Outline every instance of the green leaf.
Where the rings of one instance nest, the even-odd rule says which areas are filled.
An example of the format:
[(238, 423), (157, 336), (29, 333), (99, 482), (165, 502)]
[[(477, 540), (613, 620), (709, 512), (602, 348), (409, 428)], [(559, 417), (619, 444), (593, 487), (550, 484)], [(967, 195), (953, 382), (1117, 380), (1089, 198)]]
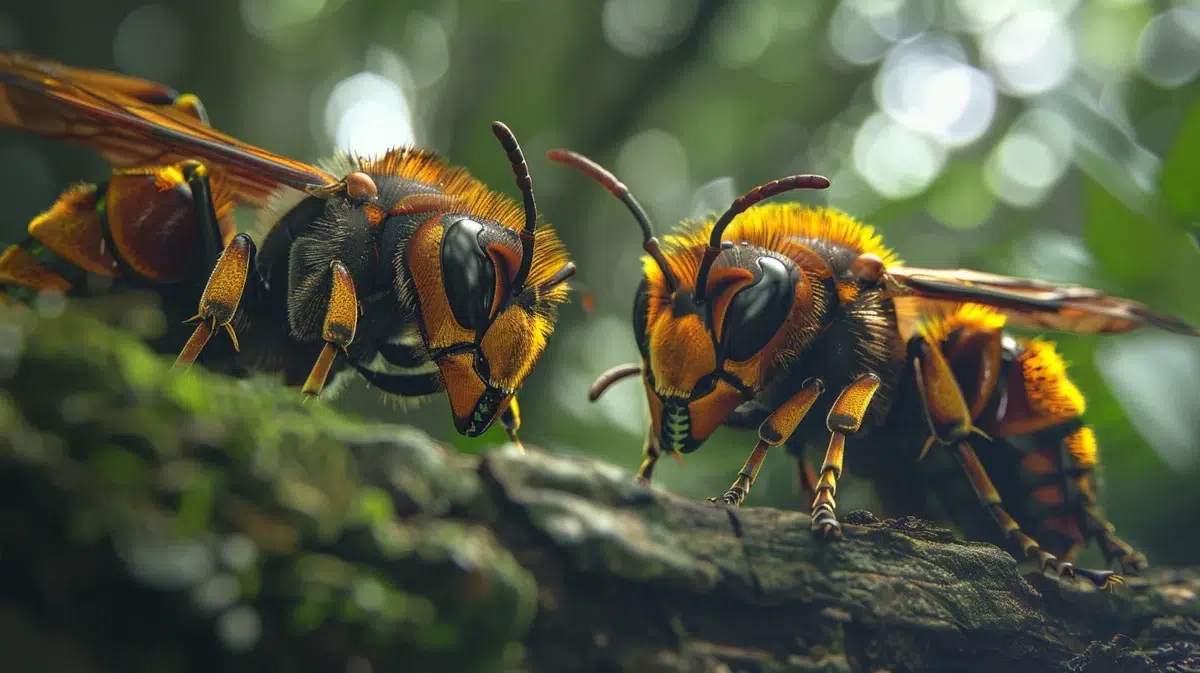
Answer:
[(1172, 148), (1165, 158), (1160, 175), (1160, 188), (1166, 202), (1173, 210), (1184, 218), (1200, 216), (1200, 103), (1191, 108), (1185, 120)]
[(1086, 219), (1085, 232), (1088, 245), (1099, 262), (1111, 273), (1126, 283), (1138, 283), (1152, 281), (1158, 273), (1157, 262), (1161, 257), (1166, 227), (1160, 223), (1132, 210), (1119, 198), (1091, 179), (1085, 179), (1084, 190)]
[(1154, 212), (1161, 207), (1160, 196), (1154, 188), (1161, 165), (1158, 158), (1139, 144), (1130, 132), (1105, 111), (1083, 85), (1075, 82), (1042, 99), (1048, 109), (1055, 111), (1073, 124), (1075, 153), (1074, 162), (1089, 179), (1101, 185), (1120, 202), (1135, 210), (1146, 213)]
[(1195, 239), (1165, 216), (1143, 215), (1132, 210), (1115, 195), (1091, 180), (1084, 180), (1083, 191), (1086, 217), (1085, 236), (1093, 256), (1111, 276), (1111, 280), (1101, 285), (1102, 289), (1149, 303), (1154, 308), (1172, 313), (1189, 322), (1197, 320), (1196, 304), (1189, 288), (1193, 287), (1197, 256)]

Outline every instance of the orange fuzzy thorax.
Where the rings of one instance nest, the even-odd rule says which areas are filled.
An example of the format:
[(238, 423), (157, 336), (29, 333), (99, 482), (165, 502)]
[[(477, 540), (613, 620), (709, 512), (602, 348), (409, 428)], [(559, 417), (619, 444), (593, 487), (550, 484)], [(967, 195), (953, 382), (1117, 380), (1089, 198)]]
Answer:
[[(820, 239), (859, 253), (876, 254), (888, 265), (901, 263), (894, 253), (882, 244), (882, 240), (872, 227), (860, 223), (850, 216), (834, 209), (813, 207), (795, 203), (769, 203), (755, 206), (737, 216), (724, 232), (722, 238), (737, 243), (743, 242), (779, 253), (800, 263), (802, 268), (816, 263), (812, 249), (803, 244), (803, 239)], [(678, 278), (681, 287), (690, 288), (694, 286), (700, 263), (715, 223), (715, 217), (699, 221), (685, 222), (681, 232), (664, 236), (662, 242), (663, 251), (673, 274)], [(643, 255), (643, 268), (651, 284), (662, 284), (662, 274), (653, 259)]]

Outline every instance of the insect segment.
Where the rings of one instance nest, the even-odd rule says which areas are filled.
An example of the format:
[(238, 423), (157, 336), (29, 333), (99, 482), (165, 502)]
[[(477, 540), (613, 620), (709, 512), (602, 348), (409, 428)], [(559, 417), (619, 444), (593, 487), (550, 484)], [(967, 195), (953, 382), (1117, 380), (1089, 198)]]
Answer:
[[(1077, 569), (1066, 559), (1091, 538), (1127, 571), (1141, 568), (1145, 560), (1116, 537), (1097, 506), (1092, 471), (1096, 458), (1093, 434), (1079, 419), (1084, 402), (1061, 368), (1061, 360), (1044, 341), (1016, 342), (1002, 333), (1006, 325), (1035, 326), (1086, 333), (1123, 332), (1145, 324), (1196, 337), (1200, 331), (1175, 318), (1092, 289), (968, 271), (904, 267), (871, 228), (836, 210), (792, 204), (755, 204), (787, 189), (827, 187), (828, 181), (818, 176), (794, 176), (754, 189), (736, 200), (720, 218), (688, 223), (659, 242), (645, 213), (625, 186), (593, 161), (567, 150), (554, 150), (549, 159), (580, 169), (624, 202), (643, 230), (643, 278), (634, 300), (633, 325), (642, 363), (618, 366), (601, 375), (588, 392), (593, 401), (617, 381), (641, 374), (652, 418), (637, 479), (648, 484), (660, 455), (694, 452), (718, 426), (757, 430), (758, 441), (726, 494), (709, 500), (736, 506), (743, 502), (770, 448), (782, 445), (797, 459), (799, 482), (812, 499), (812, 531), (828, 538), (840, 535), (834, 500), (848, 444), (863, 457), (865, 477), (876, 467), (876, 486), (911, 491), (913, 486), (880, 466), (900, 465), (918, 480), (913, 467), (933, 444), (945, 448), (931, 453), (955, 456), (977, 500), (973, 510), (987, 513), (1014, 550), (1063, 576), (1083, 576), (1104, 587), (1122, 580), (1114, 572)], [(803, 455), (810, 443), (825, 449), (819, 471)], [(1002, 459), (982, 463), (972, 448)], [(929, 479), (925, 487), (936, 492), (941, 480)], [(1005, 477), (994, 483), (988, 477), (993, 468)], [(1044, 547), (1026, 530), (1048, 537)], [(945, 312), (959, 304), (983, 305)], [(926, 493), (905, 493), (912, 502)], [(1019, 469), (1027, 480), (1008, 474)]]
[[(84, 295), (94, 292), (94, 276), (106, 279), (111, 287), (150, 289), (157, 293), (172, 327), (152, 344), (161, 351), (178, 353), (177, 366), (199, 362), (214, 370), (241, 376), (256, 372), (278, 372), (308, 395), (331, 394), (330, 376), (357, 373), (389, 395), (412, 400), (445, 391), (458, 432), (477, 437), (498, 419), (515, 443), (520, 420), (515, 394), (545, 347), (575, 268), (552, 229), (539, 223), (528, 167), (514, 135), (502, 122), (492, 129), (507, 155), (523, 198), (523, 208), (429, 151), (397, 147), (374, 159), (347, 155), (330, 162), (336, 174), (269, 153), (211, 129), (199, 99), (150, 82), (113, 73), (82, 70), (24, 54), (0, 53), (0, 124), (96, 150), (114, 166), (108, 182), (73, 186), (29, 225), (29, 237), (0, 255), (0, 282), (20, 299), (45, 291)], [(259, 209), (260, 242), (235, 231), (231, 213), (236, 204)]]
[[(911, 375), (897, 392), (895, 436), (908, 436), (907, 446), (920, 447), (914, 463), (912, 454), (895, 456), (911, 464), (894, 464), (895, 475), (910, 471), (923, 492), (934, 494), (944, 511), (961, 512), (956, 522), (974, 538), (1011, 544), (1043, 567), (1066, 567), (1069, 575), (1074, 557), (1094, 538), (1106, 561), (1130, 572), (1147, 566), (1146, 558), (1121, 539), (1099, 509), (1095, 469), (1099, 460), (1095, 432), (1081, 419), (1087, 403), (1067, 374), (1065, 364), (1052, 343), (1038, 338), (1014, 338), (1004, 332), (1008, 317), (991, 307), (972, 303), (935, 303), (904, 298), (897, 301), (900, 316), (913, 315), (915, 332), (907, 341)], [(1080, 569), (1073, 570), (1102, 584), (1107, 577)], [(898, 417), (925, 420), (904, 426)], [(971, 502), (983, 502), (984, 510), (968, 507)], [(929, 451), (934, 444), (946, 447), (947, 451)], [(1107, 581), (1122, 581), (1117, 575)]]

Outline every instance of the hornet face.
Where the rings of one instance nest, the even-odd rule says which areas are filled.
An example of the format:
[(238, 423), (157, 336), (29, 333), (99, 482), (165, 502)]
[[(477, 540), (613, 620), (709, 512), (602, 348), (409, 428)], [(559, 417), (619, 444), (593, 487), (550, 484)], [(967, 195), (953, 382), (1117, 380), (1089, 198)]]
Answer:
[[(478, 216), (451, 213), (432, 218), (417, 228), (407, 252), (407, 261), (416, 294), (425, 339), (432, 360), (437, 364), (443, 379), (457, 431), (473, 438), (485, 432), (509, 406), (513, 397), (540, 356), (555, 325), (555, 304), (565, 299), (567, 289), (562, 281), (575, 269), (570, 262), (552, 274), (547, 264), (534, 262), (526, 272), (529, 283), (521, 282), (522, 244), (518, 232)], [(546, 251), (553, 258), (556, 248)]]
[[(573, 167), (595, 181), (624, 203), (642, 231), (644, 277), (634, 301), (634, 332), (642, 358), (642, 365), (622, 365), (602, 374), (590, 388), (589, 398), (595, 400), (616, 381), (642, 373), (652, 419), (651, 440), (660, 451), (687, 453), (696, 450), (739, 405), (757, 396), (783, 345), (795, 351), (815, 336), (814, 286), (809, 276), (788, 256), (772, 249), (801, 248), (798, 244), (773, 240), (778, 234), (761, 218), (744, 218), (740, 224), (730, 224), (759, 201), (793, 189), (827, 189), (829, 180), (819, 175), (794, 175), (762, 185), (736, 199), (718, 219), (701, 223), (686, 233), (668, 237), (664, 246), (654, 234), (648, 215), (627, 187), (605, 168), (580, 154), (566, 150), (552, 150), (549, 159)], [(749, 245), (752, 240), (780, 245)], [(642, 477), (653, 464), (643, 463)]]
[(717, 260), (710, 276), (706, 302), (697, 302), (692, 288), (682, 287), (669, 294), (656, 268), (649, 266), (635, 303), (634, 328), (644, 360), (643, 374), (652, 421), (652, 434), (662, 452), (690, 453), (700, 446), (737, 406), (755, 397), (785, 333), (784, 327), (798, 298), (807, 299), (805, 276), (788, 260), (759, 249), (741, 247), (725, 250)]

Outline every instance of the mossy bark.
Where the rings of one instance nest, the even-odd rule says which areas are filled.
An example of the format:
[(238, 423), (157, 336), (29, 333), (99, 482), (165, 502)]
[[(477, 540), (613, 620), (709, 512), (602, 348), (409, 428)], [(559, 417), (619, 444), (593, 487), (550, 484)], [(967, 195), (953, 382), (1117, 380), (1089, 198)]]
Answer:
[(581, 671), (1173, 671), (1200, 670), (1200, 572), (1162, 571), (1110, 593), (1020, 572), (1012, 556), (990, 545), (966, 543), (919, 519), (877, 520), (865, 511), (844, 515), (845, 539), (830, 543), (812, 538), (806, 514), (763, 508), (731, 510), (636, 486), (626, 470), (595, 461), (504, 447), (477, 459), (460, 456), (415, 429), (359, 421), (266, 383), (236, 382), (199, 371), (174, 372), (130, 335), (78, 310), (49, 318), (24, 310), (0, 310), (0, 650), (13, 671), (526, 671), (541, 673)]

